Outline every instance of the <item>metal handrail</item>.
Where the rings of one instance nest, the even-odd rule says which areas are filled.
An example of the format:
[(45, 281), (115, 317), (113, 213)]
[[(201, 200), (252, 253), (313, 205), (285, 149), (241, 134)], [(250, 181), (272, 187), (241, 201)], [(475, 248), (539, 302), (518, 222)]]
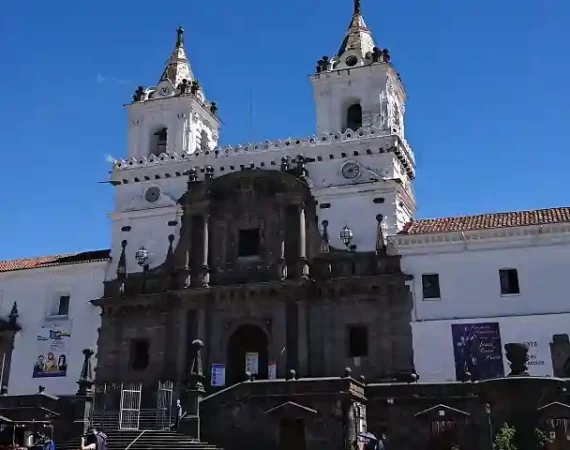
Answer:
[(129, 450), (132, 445), (142, 437), (142, 435), (148, 430), (144, 430), (130, 443), (129, 444), (125, 449), (125, 450)]

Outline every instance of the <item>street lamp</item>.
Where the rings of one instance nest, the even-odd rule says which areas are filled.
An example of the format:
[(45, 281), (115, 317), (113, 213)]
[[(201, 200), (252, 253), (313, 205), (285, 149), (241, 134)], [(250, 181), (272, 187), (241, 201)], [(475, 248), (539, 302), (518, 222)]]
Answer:
[(148, 267), (146, 263), (147, 263), (149, 255), (147, 250), (146, 250), (143, 245), (140, 249), (135, 252), (135, 258), (140, 267), (146, 268)]
[(146, 290), (146, 273), (149, 267), (147, 263), (149, 256), (148, 252), (143, 245), (140, 249), (135, 252), (135, 258), (139, 266), (141, 266), (143, 270), (142, 277), (142, 292), (144, 293)]
[(487, 416), (490, 445), (491, 450), (493, 447), (493, 432), (491, 414), (491, 406), (489, 403), (485, 403), (485, 411)]
[(340, 232), (340, 238), (342, 242), (346, 247), (349, 251), (354, 250), (355, 246), (351, 245), (352, 240), (354, 236), (352, 231), (346, 224)]

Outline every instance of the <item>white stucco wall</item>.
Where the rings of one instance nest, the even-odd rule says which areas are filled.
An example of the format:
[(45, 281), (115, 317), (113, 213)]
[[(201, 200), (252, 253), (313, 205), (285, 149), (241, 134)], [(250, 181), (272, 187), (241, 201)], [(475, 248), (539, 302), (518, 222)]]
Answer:
[[(100, 322), (100, 309), (88, 302), (103, 295), (103, 280), (107, 262), (96, 262), (37, 269), (15, 271), (0, 274), (0, 289), (2, 293), (0, 307), (0, 316), (8, 317), (14, 301), (17, 302), (19, 313), (18, 322), (22, 328), (16, 335), (12, 357), (8, 389), (9, 394), (15, 395), (36, 393), (40, 384), (46, 387), (46, 392), (58, 395), (70, 395), (75, 394), (83, 360), (82, 350), (87, 347), (95, 350)], [(33, 368), (39, 354), (46, 344), (37, 340), (39, 336), (46, 335), (42, 328), (56, 325), (70, 332), (71, 336), (63, 339), (64, 347), (57, 351), (65, 354), (67, 361), (67, 375), (62, 377), (44, 378), (33, 378)], [(68, 317), (51, 317), (55, 303), (60, 295), (71, 295)], [(96, 361), (94, 357), (93, 362), (95, 367)]]
[[(344, 248), (338, 235), (346, 224), (354, 231), (354, 243), (360, 251), (370, 251), (375, 249), (377, 228), (376, 215), (383, 214), (386, 233), (394, 234), (407, 223), (416, 208), (410, 179), (396, 155), (385, 150), (397, 142), (403, 150), (407, 145), (393, 135), (376, 136), (369, 133), (359, 139), (343, 137), (331, 138), (332, 142), (311, 143), (305, 140), (287, 146), (286, 141), (278, 141), (246, 150), (242, 147), (225, 148), (217, 155), (213, 152), (183, 159), (166, 157), (141, 164), (132, 161), (115, 168), (112, 176), (117, 182), (115, 200), (115, 211), (110, 215), (113, 221), (112, 262), (108, 269), (106, 280), (114, 279), (122, 248), (121, 241), (127, 240), (127, 266), (129, 273), (141, 270), (135, 259), (135, 252), (143, 246), (150, 252), (149, 265), (153, 268), (163, 263), (168, 249), (168, 235), (173, 234), (177, 244), (181, 223), (181, 209), (177, 202), (187, 189), (187, 177), (183, 175), (192, 167), (197, 168), (199, 180), (204, 176), (200, 169), (207, 166), (213, 167), (215, 178), (253, 166), (265, 170), (280, 170), (281, 158), (287, 157), (293, 161), (300, 155), (315, 160), (306, 164), (309, 185), (319, 205), (317, 212), (319, 223), (328, 219), (330, 243), (333, 247)], [(346, 179), (342, 174), (342, 169), (346, 163), (356, 163), (360, 169), (355, 179)], [(145, 198), (145, 192), (153, 185), (161, 190), (160, 200), (150, 203)], [(373, 200), (382, 198), (382, 203)], [(321, 208), (328, 203), (330, 208)], [(168, 225), (176, 221), (177, 225)]]
[(512, 342), (526, 342), (529, 346), (529, 374), (536, 376), (552, 376), (553, 372), (550, 345), (554, 334), (570, 334), (570, 314), (551, 314), (514, 317), (501, 317), (489, 319), (445, 320), (412, 323), (415, 368), (420, 377), (420, 381), (456, 381), (456, 375), (454, 349), (454, 342), (452, 336), (452, 324), (497, 323), (500, 331), (500, 337), (503, 356), (503, 369), (506, 376), (510, 371), (509, 365), (504, 353), (504, 344)]
[[(521, 237), (508, 237), (497, 239), (473, 239), (467, 234), (465, 243), (445, 244), (445, 232), (438, 236), (439, 242), (412, 248), (398, 247), (404, 255), (401, 262), (403, 272), (413, 276), (414, 309), (413, 320), (461, 319), (557, 313), (570, 313), (567, 290), (567, 264), (570, 259), (570, 233), (562, 232), (539, 234), (532, 227), (520, 228), (520, 233), (526, 235)], [(499, 269), (517, 268), (520, 294), (501, 295), (499, 275)], [(439, 274), (441, 298), (424, 300), (422, 289), (422, 274)]]

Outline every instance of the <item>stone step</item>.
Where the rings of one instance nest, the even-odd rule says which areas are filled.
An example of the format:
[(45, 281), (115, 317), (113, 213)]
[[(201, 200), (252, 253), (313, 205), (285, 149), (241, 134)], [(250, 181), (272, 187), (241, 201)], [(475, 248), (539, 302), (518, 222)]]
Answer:
[[(218, 448), (214, 445), (194, 440), (190, 437), (174, 431), (146, 431), (141, 436), (141, 431), (123, 431), (115, 430), (106, 432), (108, 450), (123, 450), (130, 445), (130, 450), (217, 450)], [(57, 446), (59, 450), (78, 450), (80, 439), (76, 438)], [(133, 444), (130, 443), (137, 439)]]

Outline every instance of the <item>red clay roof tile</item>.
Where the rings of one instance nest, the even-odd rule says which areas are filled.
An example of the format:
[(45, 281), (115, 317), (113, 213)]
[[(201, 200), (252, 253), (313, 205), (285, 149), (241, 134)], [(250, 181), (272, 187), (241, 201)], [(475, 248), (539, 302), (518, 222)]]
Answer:
[(0, 261), (0, 272), (5, 272), (30, 269), (34, 269), (53, 266), (57, 266), (93, 262), (109, 260), (110, 250), (106, 249), (104, 250), (97, 250), (66, 254), (48, 256), (24, 258), (14, 260)]
[(411, 235), (450, 232), (457, 232), (510, 227), (553, 224), (557, 223), (570, 222), (570, 207), (558, 207), (545, 209), (521, 211), (493, 213), (468, 216), (428, 219), (422, 219), (410, 222), (398, 234)]

